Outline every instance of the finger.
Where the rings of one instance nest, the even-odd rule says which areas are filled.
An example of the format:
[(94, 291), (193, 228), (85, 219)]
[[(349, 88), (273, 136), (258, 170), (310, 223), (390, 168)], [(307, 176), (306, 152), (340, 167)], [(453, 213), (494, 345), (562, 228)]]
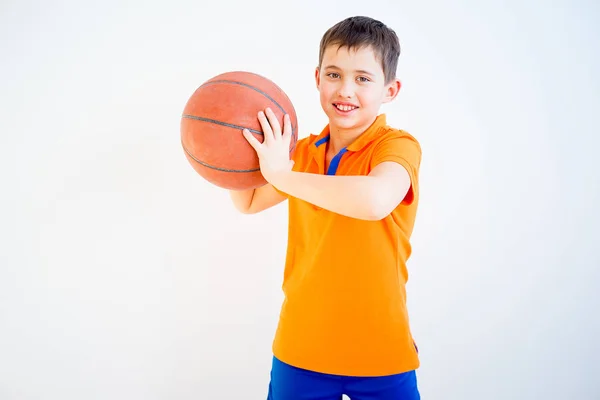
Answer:
[(264, 137), (264, 143), (267, 144), (271, 143), (273, 140), (273, 132), (271, 127), (264, 112), (263, 111), (259, 111), (258, 116), (259, 121), (261, 125)]
[(273, 136), (275, 140), (281, 139), (281, 127), (276, 115), (275, 114), (272, 110), (271, 108), (266, 108), (265, 113), (268, 118), (271, 128), (273, 132)]
[(291, 139), (292, 133), (291, 119), (289, 115), (290, 114), (285, 114), (284, 117), (284, 125), (283, 136), (283, 140), (288, 141)]
[(243, 129), (242, 133), (243, 135), (249, 143), (254, 149), (257, 153), (261, 150), (262, 145), (251, 132), (247, 129)]

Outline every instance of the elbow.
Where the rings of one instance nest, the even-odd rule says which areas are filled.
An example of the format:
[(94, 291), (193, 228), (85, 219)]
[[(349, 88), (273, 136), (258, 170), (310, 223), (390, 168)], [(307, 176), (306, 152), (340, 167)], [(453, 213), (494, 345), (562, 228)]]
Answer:
[(250, 206), (246, 207), (243, 207), (238, 204), (234, 204), (235, 208), (239, 213), (249, 215), (249, 214), (253, 214), (255, 213)]
[(375, 198), (368, 202), (368, 205), (365, 211), (365, 220), (372, 221), (377, 221), (381, 220), (385, 218), (393, 211), (388, 204), (375, 196)]
[(389, 211), (385, 210), (372, 210), (367, 214), (365, 219), (369, 221), (378, 221), (382, 220), (387, 217), (390, 213)]
[(375, 190), (368, 196), (366, 213), (369, 220), (376, 221), (384, 219), (390, 215), (401, 203), (406, 193), (405, 191), (401, 197), (401, 192), (386, 191), (385, 188), (381, 190)]

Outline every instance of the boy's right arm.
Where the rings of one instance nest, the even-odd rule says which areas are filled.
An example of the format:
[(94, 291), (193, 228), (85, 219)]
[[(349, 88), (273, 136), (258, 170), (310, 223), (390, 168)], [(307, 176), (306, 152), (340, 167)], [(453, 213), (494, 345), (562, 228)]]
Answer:
[(241, 212), (245, 214), (255, 214), (278, 204), (287, 199), (286, 197), (279, 192), (270, 184), (267, 184), (257, 189), (245, 190), (241, 191), (229, 190), (229, 193), (235, 207)]

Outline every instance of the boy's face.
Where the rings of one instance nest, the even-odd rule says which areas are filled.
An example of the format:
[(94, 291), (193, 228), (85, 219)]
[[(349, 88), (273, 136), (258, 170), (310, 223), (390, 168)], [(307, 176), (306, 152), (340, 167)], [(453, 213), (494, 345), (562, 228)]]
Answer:
[(316, 69), (316, 82), (320, 95), (320, 101), (323, 109), (329, 119), (330, 128), (345, 131), (351, 130), (364, 131), (371, 125), (378, 114), (381, 105), (394, 99), (400, 88), (400, 82), (396, 79), (386, 85), (382, 65), (370, 46), (351, 50), (346, 47), (330, 46), (324, 52), (321, 66)]

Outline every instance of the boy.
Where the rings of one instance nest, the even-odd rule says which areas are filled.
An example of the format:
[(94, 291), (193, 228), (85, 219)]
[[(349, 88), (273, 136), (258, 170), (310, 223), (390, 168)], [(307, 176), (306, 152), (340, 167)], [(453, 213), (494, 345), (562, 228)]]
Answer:
[(401, 86), (395, 72), (400, 50), (397, 35), (381, 22), (367, 17), (351, 17), (333, 26), (323, 36), (315, 76), (321, 104), (330, 121), (320, 134), (299, 140), (291, 161), (288, 152), (291, 135), (290, 117), (284, 117), (283, 130), (270, 108), (257, 114), (265, 136), (262, 144), (245, 130), (243, 134), (259, 155), (261, 172), (269, 184), (255, 190), (229, 193), (236, 208), (245, 213), (260, 212), (287, 199), (289, 203), (288, 247), (282, 288), (285, 296), (273, 345), (274, 354), (268, 400), (340, 400), (344, 393), (353, 400), (420, 399), (415, 372), (419, 365), (418, 352), (410, 331), (406, 302), (407, 260), (411, 252), (410, 239), (415, 219), (418, 200), (418, 172), (422, 153), (418, 142), (408, 133), (387, 126), (384, 114), (378, 116), (380, 105), (394, 100)]

